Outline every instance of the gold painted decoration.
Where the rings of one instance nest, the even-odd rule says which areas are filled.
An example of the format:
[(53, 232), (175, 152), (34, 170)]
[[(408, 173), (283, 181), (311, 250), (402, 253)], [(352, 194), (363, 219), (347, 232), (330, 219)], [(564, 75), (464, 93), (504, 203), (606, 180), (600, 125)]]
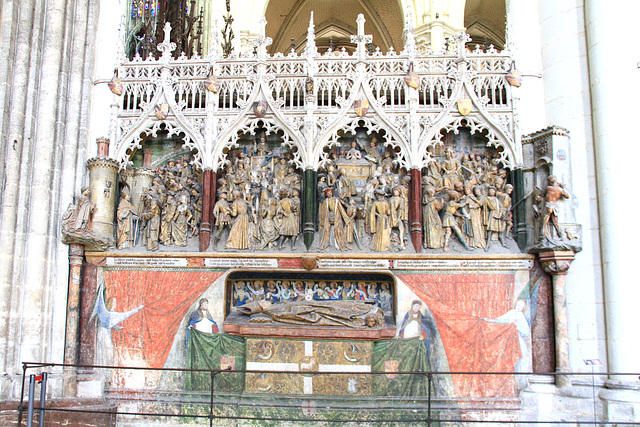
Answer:
[(520, 87), (522, 82), (522, 78), (521, 73), (517, 70), (513, 69), (506, 75), (506, 79), (508, 83), (512, 86), (516, 87)]
[(267, 112), (267, 105), (265, 101), (257, 101), (259, 102), (254, 102), (253, 107), (253, 111), (255, 115), (259, 118), (264, 118)]
[(159, 104), (154, 107), (155, 115), (159, 120), (163, 120), (167, 118), (169, 113), (169, 105), (166, 103), (162, 103), (164, 104)]
[(217, 93), (218, 92), (220, 87), (220, 83), (217, 78), (212, 75), (211, 75), (205, 79), (205, 85), (206, 89), (213, 93)]
[(466, 116), (471, 112), (472, 106), (472, 100), (470, 99), (458, 99), (457, 104), (458, 110), (461, 115)]
[(354, 109), (356, 114), (360, 117), (364, 117), (367, 113), (369, 106), (369, 101), (367, 100), (356, 100), (354, 104)]

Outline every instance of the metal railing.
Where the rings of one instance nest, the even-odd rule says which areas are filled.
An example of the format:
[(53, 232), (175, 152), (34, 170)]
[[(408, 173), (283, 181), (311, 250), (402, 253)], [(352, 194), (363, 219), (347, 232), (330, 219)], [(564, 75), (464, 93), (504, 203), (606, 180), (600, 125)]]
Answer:
[[(20, 403), (18, 407), (18, 425), (22, 426), (26, 411), (26, 426), (32, 426), (36, 418), (39, 426), (43, 425), (46, 413), (59, 413), (71, 418), (75, 414), (115, 415), (119, 419), (130, 417), (129, 421), (176, 419), (208, 420), (211, 427), (217, 422), (259, 422), (263, 425), (277, 425), (281, 423), (327, 424), (344, 425), (351, 423), (359, 425), (427, 425), (451, 426), (482, 425), (637, 425), (638, 422), (597, 419), (603, 415), (597, 411), (596, 377), (621, 376), (636, 380), (640, 377), (638, 373), (571, 372), (539, 374), (504, 372), (375, 372), (347, 371), (335, 372), (315, 371), (303, 372), (259, 370), (157, 368), (24, 362)], [(478, 397), (462, 398), (458, 396), (443, 397), (433, 391), (439, 377), (452, 377), (457, 375), (478, 376), (480, 381), (496, 376), (512, 376), (529, 382), (536, 377), (546, 378), (547, 382), (557, 376), (568, 378), (591, 377), (593, 414), (575, 414), (575, 419), (567, 419), (567, 412), (563, 413), (563, 419), (520, 420), (521, 403), (519, 397)], [(46, 404), (47, 378), (57, 374), (43, 369), (63, 368), (62, 375), (75, 376), (77, 372), (90, 370), (155, 371), (165, 374), (209, 374), (209, 390), (180, 391), (159, 389), (154, 391), (126, 390), (116, 388), (106, 389), (104, 397), (119, 408), (115, 411), (86, 408), (64, 408)], [(297, 375), (316, 378), (327, 375), (340, 376), (366, 376), (373, 378), (412, 376), (425, 383), (426, 391), (424, 395), (399, 396), (395, 395), (350, 395), (340, 396), (261, 393), (233, 392), (216, 390), (216, 378), (231, 374), (242, 374), (244, 382), (248, 375), (273, 374)], [(35, 384), (41, 382), (40, 400), (35, 402)], [(26, 378), (29, 379), (27, 403), (25, 399)], [(125, 410), (132, 405), (140, 410)], [(28, 371), (41, 371), (27, 376)], [(142, 410), (151, 406), (152, 410)], [(583, 381), (582, 386), (590, 385)]]

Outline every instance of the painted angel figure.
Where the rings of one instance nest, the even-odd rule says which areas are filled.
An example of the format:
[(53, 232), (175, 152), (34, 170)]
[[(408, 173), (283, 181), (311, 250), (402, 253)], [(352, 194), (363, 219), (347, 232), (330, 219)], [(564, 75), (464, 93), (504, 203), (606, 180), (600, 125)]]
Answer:
[(105, 304), (104, 297), (104, 289), (101, 287), (98, 291), (98, 295), (91, 318), (97, 317), (97, 333), (96, 337), (97, 349), (95, 361), (97, 365), (113, 365), (114, 361), (114, 347), (112, 335), (112, 330), (117, 330), (122, 329), (121, 323), (144, 308), (143, 304), (128, 311), (120, 312), (116, 311), (117, 298), (111, 297)]

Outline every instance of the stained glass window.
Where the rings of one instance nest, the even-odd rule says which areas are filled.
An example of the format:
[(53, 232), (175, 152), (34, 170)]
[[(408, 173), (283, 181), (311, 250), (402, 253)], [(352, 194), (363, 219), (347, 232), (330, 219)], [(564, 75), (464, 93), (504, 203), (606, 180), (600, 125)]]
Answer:
[(132, 0), (132, 4), (131, 17), (134, 18), (142, 18), (148, 9), (151, 15), (151, 16), (155, 16), (158, 9), (158, 0)]

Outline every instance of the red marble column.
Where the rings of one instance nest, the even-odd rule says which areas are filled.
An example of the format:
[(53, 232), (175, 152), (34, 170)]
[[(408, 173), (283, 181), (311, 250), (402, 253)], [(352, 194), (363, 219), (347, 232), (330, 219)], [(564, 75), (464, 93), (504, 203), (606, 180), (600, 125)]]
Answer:
[[(568, 317), (566, 303), (566, 275), (573, 260), (575, 253), (572, 251), (548, 251), (537, 254), (541, 263), (545, 271), (552, 275), (553, 285), (554, 318), (555, 332), (556, 368), (556, 373), (571, 372), (569, 353), (568, 322)], [(570, 380), (568, 376), (560, 375), (556, 377), (556, 384), (561, 387), (570, 385)]]
[(204, 252), (209, 248), (210, 244), (212, 228), (213, 209), (215, 202), (217, 182), (217, 174), (211, 170), (205, 170), (203, 174), (202, 214), (200, 226), (200, 232), (199, 236), (200, 242), (199, 248), (200, 252)]
[(149, 149), (144, 149), (143, 152), (143, 161), (142, 166), (145, 167), (150, 167), (152, 162), (153, 150)]
[[(64, 364), (77, 364), (79, 351), (79, 319), (80, 291), (84, 253), (84, 245), (72, 244), (69, 247), (69, 277), (68, 284), (67, 315), (65, 341)], [(77, 382), (75, 374), (75, 368), (64, 368), (63, 391), (65, 396), (75, 396), (77, 392)]]
[(409, 195), (409, 222), (411, 238), (415, 251), (419, 254), (422, 250), (422, 225), (421, 204), (422, 194), (421, 187), (422, 177), (421, 170), (417, 169), (412, 169)]

